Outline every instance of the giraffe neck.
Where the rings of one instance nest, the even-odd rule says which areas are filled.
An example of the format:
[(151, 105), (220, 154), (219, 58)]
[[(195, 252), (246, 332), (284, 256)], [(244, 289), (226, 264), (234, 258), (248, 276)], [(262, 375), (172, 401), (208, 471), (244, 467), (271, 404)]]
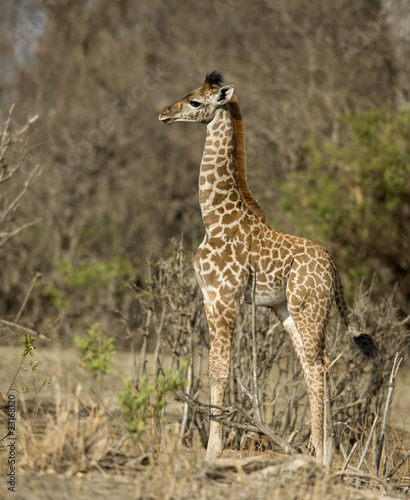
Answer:
[(199, 198), (204, 225), (207, 231), (211, 231), (213, 225), (217, 223), (222, 215), (235, 209), (240, 210), (241, 200), (235, 174), (235, 151), (233, 122), (227, 107), (217, 110), (215, 117), (207, 126), (207, 131), (199, 178)]
[(249, 211), (258, 216), (261, 220), (265, 221), (264, 213), (254, 199), (247, 185), (244, 136), (243, 125), (238, 103), (234, 95), (227, 106), (217, 110), (215, 117), (207, 126), (207, 133), (200, 171), (199, 186), (199, 198), (203, 220), (207, 232), (211, 232), (214, 227), (220, 228), (225, 222), (231, 221), (245, 211)]

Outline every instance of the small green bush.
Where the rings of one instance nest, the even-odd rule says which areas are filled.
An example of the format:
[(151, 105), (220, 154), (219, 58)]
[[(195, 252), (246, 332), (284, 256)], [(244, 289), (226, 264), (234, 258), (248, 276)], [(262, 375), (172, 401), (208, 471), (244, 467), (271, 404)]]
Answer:
[(44, 288), (39, 287), (41, 296), (55, 308), (59, 310), (63, 309), (67, 309), (70, 305), (70, 299), (66, 296), (65, 292), (54, 287), (50, 286), (48, 287), (42, 287)]
[(58, 268), (60, 275), (64, 278), (68, 287), (76, 289), (85, 289), (94, 300), (98, 297), (98, 292), (102, 289), (106, 289), (113, 280), (119, 280), (120, 283), (116, 285), (116, 289), (121, 289), (123, 283), (132, 273), (132, 266), (124, 259), (119, 258), (112, 262), (103, 262), (89, 263), (81, 262), (74, 266), (68, 258), (63, 258), (60, 262)]
[(110, 305), (116, 304), (116, 300), (120, 301), (133, 270), (131, 265), (125, 258), (118, 258), (111, 262), (101, 262), (89, 263), (81, 261), (75, 264), (65, 257), (58, 263), (58, 273), (50, 284), (36, 283), (35, 287), (42, 299), (56, 309), (65, 313), (80, 316), (86, 308), (94, 306), (96, 300), (100, 304), (109, 297)]
[[(23, 347), (23, 351), (15, 374), (9, 388), (8, 393), (12, 391), (18, 392), (20, 390), (24, 393), (30, 392), (30, 387), (26, 385), (27, 381), (26, 377), (19, 377), (26, 371), (22, 364), (28, 364), (31, 368), (31, 380), (37, 396), (38, 392), (34, 376), (34, 373), (38, 367), (39, 361), (34, 360), (34, 350), (37, 348), (33, 345), (37, 338), (32, 334), (24, 334), (20, 341)], [(42, 388), (47, 384), (44, 382), (41, 387)], [(26, 359), (28, 355), (30, 357), (28, 361)]]
[(29, 354), (32, 358), (33, 356), (33, 352), (36, 348), (33, 344), (36, 340), (35, 336), (31, 334), (24, 334), (22, 337), (21, 341), (20, 341), (23, 346), (23, 351), (22, 356), (24, 357), (28, 355)]
[(99, 323), (94, 323), (87, 331), (88, 335), (86, 338), (80, 337), (75, 337), (75, 346), (79, 349), (82, 365), (84, 368), (101, 382), (103, 381), (103, 376), (109, 372), (111, 367), (111, 359), (115, 352), (115, 348), (114, 344), (115, 340), (113, 337), (107, 337), (102, 331)]
[(175, 390), (182, 389), (188, 384), (188, 380), (182, 376), (190, 361), (188, 357), (188, 359), (180, 360), (178, 368), (176, 371), (169, 367), (164, 367), (164, 374), (159, 374), (155, 379), (154, 384), (150, 384), (146, 375), (142, 376), (137, 389), (133, 389), (129, 375), (124, 378), (124, 388), (117, 396), (123, 412), (123, 417), (130, 433), (139, 438), (146, 428), (147, 420), (152, 419), (156, 422), (158, 422), (165, 404), (165, 399), (168, 394)]

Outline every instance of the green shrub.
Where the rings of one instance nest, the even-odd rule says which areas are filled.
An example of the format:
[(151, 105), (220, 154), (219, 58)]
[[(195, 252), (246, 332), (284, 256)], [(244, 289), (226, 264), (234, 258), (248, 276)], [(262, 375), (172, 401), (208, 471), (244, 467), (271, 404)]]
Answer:
[(408, 213), (410, 209), (410, 111), (396, 111), (386, 107), (374, 109), (344, 116), (345, 132), (337, 145), (310, 143), (304, 149), (306, 162), (303, 171), (294, 172), (284, 187), (283, 195), (280, 201), (280, 208), (288, 213), (295, 232), (329, 246), (337, 261), (340, 268), (349, 273), (349, 279), (355, 287), (363, 275), (369, 277), (375, 272), (380, 272), (390, 284), (402, 280), (410, 265), (409, 253), (405, 247), (410, 228)]
[(90, 326), (90, 327), (87, 331), (88, 335), (86, 338), (80, 337), (75, 337), (75, 346), (79, 349), (82, 365), (86, 370), (101, 382), (103, 381), (103, 376), (109, 372), (111, 367), (111, 359), (115, 352), (115, 348), (114, 344), (115, 340), (113, 337), (108, 338), (101, 330), (101, 326), (97, 323)]
[[(20, 377), (25, 371), (24, 364), (28, 364), (31, 368), (31, 382), (36, 393), (35, 397), (39, 391), (36, 387), (36, 382), (34, 377), (34, 373), (38, 366), (39, 361), (33, 360), (34, 354), (36, 337), (32, 334), (24, 334), (20, 341), (23, 347), (23, 351), (21, 355), (21, 358), (16, 371), (9, 388), (8, 393), (12, 391), (18, 392), (20, 390), (24, 393), (30, 392), (30, 387), (28, 386), (26, 377)], [(41, 389), (46, 385), (46, 381), (42, 384)], [(29, 356), (29, 361), (25, 360)], [(0, 401), (1, 399), (1, 393), (0, 395)]]
[(43, 287), (39, 286), (41, 296), (54, 307), (59, 310), (62, 309), (67, 309), (70, 305), (70, 301), (67, 297), (64, 291), (51, 286), (47, 287)]
[(100, 290), (105, 289), (116, 279), (120, 282), (114, 287), (119, 291), (122, 287), (124, 282), (132, 273), (132, 266), (124, 259), (118, 258), (113, 262), (102, 262), (90, 263), (80, 262), (75, 266), (70, 262), (68, 258), (64, 258), (60, 261), (58, 269), (60, 274), (64, 279), (68, 287), (76, 289), (81, 289), (86, 290), (93, 299), (96, 299)]
[(65, 257), (58, 263), (58, 275), (53, 277), (50, 284), (36, 283), (35, 287), (42, 299), (56, 309), (62, 311), (80, 316), (87, 307), (95, 307), (96, 302), (106, 307), (109, 300), (109, 307), (118, 306), (117, 300), (120, 304), (125, 288), (133, 271), (131, 264), (124, 258), (118, 258), (111, 262), (101, 262), (89, 263), (82, 261), (75, 264)]
[(32, 358), (33, 356), (33, 352), (36, 348), (33, 344), (36, 340), (35, 336), (31, 334), (24, 334), (22, 337), (21, 341), (20, 341), (23, 346), (23, 351), (22, 356), (24, 357), (28, 355), (29, 354)]
[(139, 438), (144, 431), (148, 419), (152, 419), (156, 422), (158, 422), (165, 404), (165, 399), (168, 394), (175, 390), (182, 389), (188, 384), (188, 380), (182, 376), (189, 363), (189, 358), (184, 360), (180, 360), (178, 368), (176, 371), (169, 367), (164, 367), (164, 374), (159, 374), (155, 379), (154, 384), (150, 384), (146, 375), (142, 376), (137, 389), (133, 389), (129, 376), (124, 378), (124, 386), (122, 391), (117, 396), (123, 412), (123, 417), (130, 433)]

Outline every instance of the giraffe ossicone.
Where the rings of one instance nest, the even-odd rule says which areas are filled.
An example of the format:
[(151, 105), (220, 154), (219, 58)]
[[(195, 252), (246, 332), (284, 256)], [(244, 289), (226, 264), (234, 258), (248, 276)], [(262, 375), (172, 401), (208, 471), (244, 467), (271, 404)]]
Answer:
[[(167, 108), (160, 115), (158, 119), (168, 124), (175, 122), (197, 122), (206, 124), (206, 137), (199, 178), (199, 200), (206, 234), (194, 258), (196, 276), (203, 295), (210, 336), (209, 373), (212, 405), (222, 405), (229, 376), (232, 338), (239, 306), (242, 299), (250, 303), (252, 299), (252, 285), (256, 268), (255, 305), (271, 308), (282, 322), (291, 339), (303, 369), (308, 391), (311, 413), (311, 433), (316, 455), (321, 460), (323, 456), (324, 390), (326, 370), (330, 363), (325, 344), (325, 329), (334, 299), (344, 324), (358, 346), (367, 357), (376, 357), (379, 348), (370, 336), (357, 332), (350, 323), (337, 267), (324, 247), (309, 240), (279, 232), (268, 225), (264, 213), (248, 188), (246, 176), (245, 143), (243, 122), (233, 85), (222, 86), (222, 75), (215, 71), (207, 75), (203, 85)], [(223, 451), (222, 424), (211, 419), (206, 459), (220, 458)]]

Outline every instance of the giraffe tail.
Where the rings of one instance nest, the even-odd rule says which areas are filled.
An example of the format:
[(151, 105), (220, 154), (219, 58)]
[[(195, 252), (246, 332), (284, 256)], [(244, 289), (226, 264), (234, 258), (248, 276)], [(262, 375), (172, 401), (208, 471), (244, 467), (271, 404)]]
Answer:
[(368, 334), (357, 331), (351, 324), (348, 315), (348, 308), (343, 295), (343, 289), (338, 271), (335, 264), (332, 262), (335, 280), (335, 301), (340, 315), (344, 325), (352, 337), (354, 342), (366, 357), (374, 359), (378, 357), (380, 351), (376, 342)]

